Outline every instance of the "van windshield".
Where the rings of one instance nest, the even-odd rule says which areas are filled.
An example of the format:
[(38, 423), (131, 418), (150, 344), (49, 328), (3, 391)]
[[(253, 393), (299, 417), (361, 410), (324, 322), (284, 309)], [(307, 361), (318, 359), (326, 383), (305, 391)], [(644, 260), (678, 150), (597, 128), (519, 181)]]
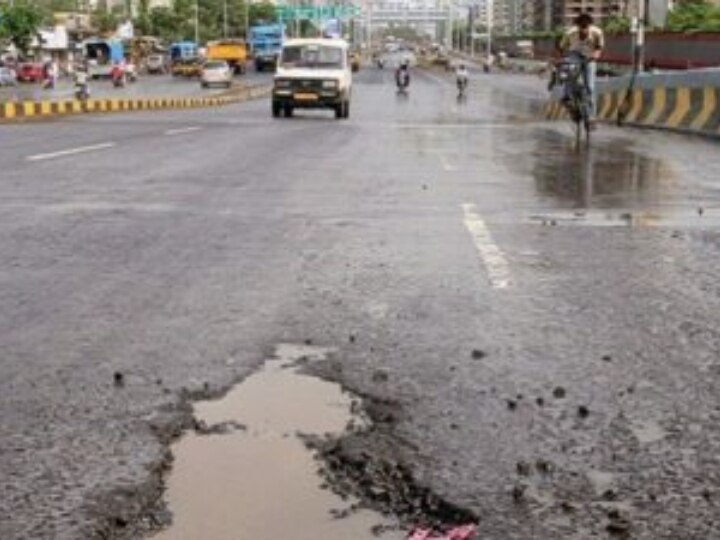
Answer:
[(299, 45), (297, 46), (288, 46), (283, 49), (281, 61), (283, 67), (296, 67), (326, 69), (338, 69), (343, 67), (344, 52), (342, 48), (338, 47), (319, 45)]

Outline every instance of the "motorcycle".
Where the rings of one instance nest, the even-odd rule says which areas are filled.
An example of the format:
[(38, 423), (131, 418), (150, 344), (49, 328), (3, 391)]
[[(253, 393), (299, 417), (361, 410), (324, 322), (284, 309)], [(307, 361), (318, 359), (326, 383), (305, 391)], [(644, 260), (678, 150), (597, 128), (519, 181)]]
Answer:
[(84, 101), (90, 98), (90, 94), (89, 85), (86, 83), (75, 83), (75, 98), (80, 101)]
[(408, 71), (401, 69), (396, 74), (397, 94), (407, 94), (407, 90), (409, 86), (410, 80), (410, 76)]
[(121, 88), (125, 87), (127, 79), (126, 74), (124, 70), (116, 66), (111, 72), (111, 78), (114, 88)]
[(458, 100), (463, 100), (466, 96), (465, 92), (468, 84), (468, 80), (466, 76), (458, 76), (456, 81), (458, 90)]

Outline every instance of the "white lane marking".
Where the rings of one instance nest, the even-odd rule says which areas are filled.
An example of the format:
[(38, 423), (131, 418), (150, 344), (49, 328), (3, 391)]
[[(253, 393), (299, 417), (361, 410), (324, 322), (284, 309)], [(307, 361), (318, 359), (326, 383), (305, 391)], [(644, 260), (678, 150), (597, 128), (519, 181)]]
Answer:
[[(478, 123), (438, 123), (434, 124), (426, 123), (411, 124), (395, 123), (388, 126), (394, 129), (431, 129), (435, 130), (454, 129), (471, 129), (475, 130), (492, 129), (527, 129), (527, 125), (519, 123), (488, 123), (484, 124)], [(370, 125), (382, 127), (389, 125), (386, 123), (379, 123), (373, 124), (359, 123), (359, 125)]]
[(203, 128), (199, 126), (189, 126), (187, 127), (179, 128), (166, 130), (163, 135), (170, 136), (184, 134), (197, 131)]
[(112, 142), (107, 142), (94, 145), (73, 148), (49, 153), (38, 154), (29, 156), (25, 159), (29, 161), (41, 161), (61, 157), (83, 153), (106, 149), (116, 146), (116, 143)]
[(456, 171), (457, 169), (456, 167), (451, 164), (446, 156), (442, 154), (440, 154), (440, 159), (442, 163), (443, 169), (448, 172)]
[(485, 223), (477, 213), (476, 208), (474, 204), (463, 204), (462, 207), (464, 215), (464, 223), (471, 235), (474, 243), (479, 252), (484, 265), (488, 273), (490, 282), (492, 287), (498, 289), (504, 289), (508, 287), (510, 283), (510, 274), (509, 267), (504, 255), (498, 246), (494, 242), (490, 233)]

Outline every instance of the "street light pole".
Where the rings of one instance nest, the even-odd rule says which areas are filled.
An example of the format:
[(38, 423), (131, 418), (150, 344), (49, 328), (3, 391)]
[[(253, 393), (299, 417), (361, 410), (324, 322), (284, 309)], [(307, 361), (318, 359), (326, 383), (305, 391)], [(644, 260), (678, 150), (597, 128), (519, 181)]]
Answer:
[(493, 18), (493, 14), (494, 4), (493, 0), (487, 0), (486, 8), (487, 10), (486, 20), (487, 42), (487, 57), (489, 58), (492, 53), (492, 42)]
[(195, 26), (195, 42), (199, 47), (199, 0), (195, 0), (195, 22), (194, 20)]
[(228, 38), (228, 9), (227, 0), (224, 0), (223, 9), (223, 34), (224, 38)]

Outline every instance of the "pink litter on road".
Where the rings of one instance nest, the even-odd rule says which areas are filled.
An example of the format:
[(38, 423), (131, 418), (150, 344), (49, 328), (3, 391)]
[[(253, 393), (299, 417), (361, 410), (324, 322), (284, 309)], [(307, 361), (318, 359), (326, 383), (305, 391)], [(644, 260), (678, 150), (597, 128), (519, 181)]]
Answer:
[(456, 527), (444, 533), (436, 533), (429, 529), (424, 529), (418, 528), (414, 529), (408, 538), (408, 540), (471, 540), (475, 537), (476, 529), (476, 524), (468, 524), (466, 525)]

